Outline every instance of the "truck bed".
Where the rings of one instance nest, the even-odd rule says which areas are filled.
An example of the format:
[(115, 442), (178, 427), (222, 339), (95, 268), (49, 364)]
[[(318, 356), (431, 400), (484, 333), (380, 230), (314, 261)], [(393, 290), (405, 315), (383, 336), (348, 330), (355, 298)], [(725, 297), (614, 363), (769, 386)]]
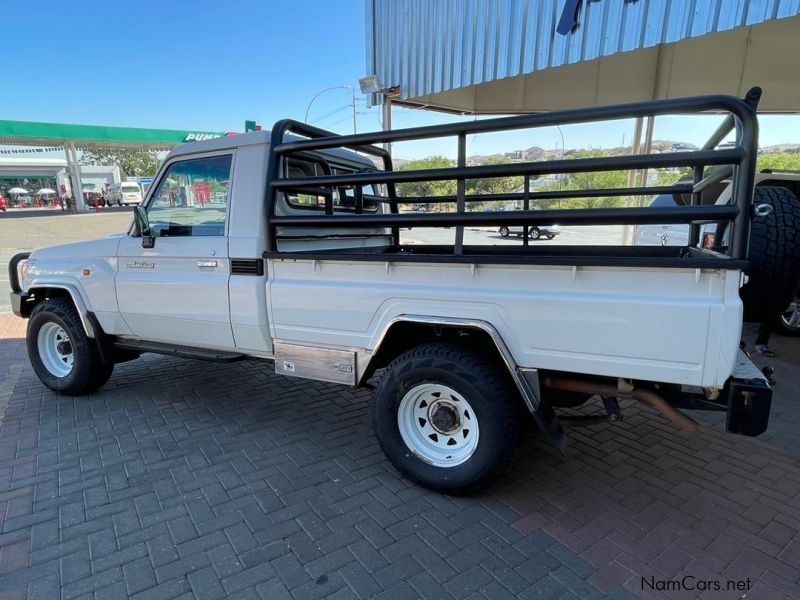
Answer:
[[(742, 317), (742, 306), (739, 296), (740, 271), (733, 269), (694, 267), (698, 261), (714, 259), (667, 257), (674, 249), (652, 248), (653, 260), (673, 261), (670, 267), (640, 265), (510, 264), (504, 250), (502, 264), (476, 261), (453, 262), (452, 256), (437, 263), (427, 247), (424, 253), (361, 253), (356, 257), (329, 252), (306, 256), (299, 254), (268, 259), (268, 295), (271, 299), (271, 334), (276, 341), (308, 345), (373, 350), (391, 321), (404, 315), (429, 315), (486, 321), (498, 329), (519, 366), (708, 387), (721, 387), (733, 369)], [(563, 254), (538, 253), (520, 258), (562, 260)], [(689, 266), (677, 266), (684, 259)], [(423, 255), (423, 264), (414, 259)]]

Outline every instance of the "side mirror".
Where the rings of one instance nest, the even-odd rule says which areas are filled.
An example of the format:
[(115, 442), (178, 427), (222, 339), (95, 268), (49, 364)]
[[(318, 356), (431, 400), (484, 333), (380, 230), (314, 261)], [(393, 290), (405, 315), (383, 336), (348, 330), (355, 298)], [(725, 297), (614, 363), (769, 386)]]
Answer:
[(136, 237), (142, 237), (142, 247), (147, 248), (153, 248), (155, 244), (155, 238), (152, 236), (147, 213), (144, 207), (138, 205), (134, 207), (134, 226)]

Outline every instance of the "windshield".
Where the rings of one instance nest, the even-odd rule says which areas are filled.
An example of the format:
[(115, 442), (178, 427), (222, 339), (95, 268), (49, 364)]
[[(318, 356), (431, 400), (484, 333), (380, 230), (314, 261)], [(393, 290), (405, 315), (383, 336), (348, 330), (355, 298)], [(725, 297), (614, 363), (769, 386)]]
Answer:
[(137, 186), (125, 186), (121, 188), (121, 191), (126, 194), (136, 193), (140, 193), (139, 187)]

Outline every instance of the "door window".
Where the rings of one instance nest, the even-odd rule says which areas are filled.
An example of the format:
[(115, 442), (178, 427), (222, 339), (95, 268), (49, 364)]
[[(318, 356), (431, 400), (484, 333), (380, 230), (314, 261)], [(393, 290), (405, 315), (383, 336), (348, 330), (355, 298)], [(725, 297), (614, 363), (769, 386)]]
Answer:
[(223, 236), (225, 232), (225, 222), (227, 208), (232, 155), (222, 155), (175, 162), (168, 169), (160, 181), (147, 210), (152, 235), (156, 237), (197, 236)]

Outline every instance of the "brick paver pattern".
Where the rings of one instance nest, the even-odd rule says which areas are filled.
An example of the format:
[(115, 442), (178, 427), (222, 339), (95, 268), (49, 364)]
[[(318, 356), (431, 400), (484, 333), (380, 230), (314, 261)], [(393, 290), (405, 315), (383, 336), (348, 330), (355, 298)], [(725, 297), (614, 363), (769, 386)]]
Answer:
[[(0, 598), (60, 599), (283, 598), (654, 598), (739, 598), (743, 592), (700, 591), (669, 593), (642, 589), (642, 579), (667, 580), (691, 575), (700, 580), (747, 579), (753, 584), (746, 598), (797, 598), (800, 575), (800, 466), (797, 460), (797, 367), (792, 362), (772, 361), (788, 383), (777, 387), (775, 432), (760, 440), (728, 435), (707, 425), (695, 434), (679, 433), (649, 409), (626, 404), (624, 422), (571, 429), (569, 456), (560, 459), (533, 430), (526, 439), (516, 465), (488, 493), (468, 498), (447, 497), (410, 484), (387, 464), (372, 434), (368, 391), (275, 376), (264, 362), (218, 364), (151, 356), (118, 366), (110, 382), (95, 396), (72, 398), (59, 396), (40, 385), (26, 360), (23, 322), (4, 314), (0, 318), (0, 514)], [(797, 341), (776, 338), (775, 347), (783, 357), (796, 352)]]

